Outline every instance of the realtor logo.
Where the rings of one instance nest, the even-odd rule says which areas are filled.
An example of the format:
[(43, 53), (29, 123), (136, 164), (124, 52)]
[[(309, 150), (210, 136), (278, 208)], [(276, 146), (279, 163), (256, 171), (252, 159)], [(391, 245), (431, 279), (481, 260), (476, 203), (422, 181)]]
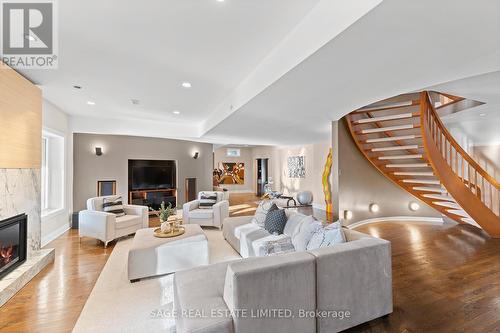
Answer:
[(1, 16), (2, 20), (1, 29), (1, 58), (3, 62), (13, 68), (24, 69), (46, 69), (57, 68), (57, 57), (56, 53), (57, 45), (57, 38), (55, 26), (55, 4), (53, 0), (47, 0), (24, 2), (17, 0), (0, 0), (1, 6)]

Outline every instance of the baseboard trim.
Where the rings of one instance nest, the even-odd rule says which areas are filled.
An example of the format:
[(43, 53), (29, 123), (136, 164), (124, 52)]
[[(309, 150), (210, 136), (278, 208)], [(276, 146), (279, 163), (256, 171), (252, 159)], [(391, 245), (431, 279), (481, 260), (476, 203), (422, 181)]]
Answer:
[(47, 235), (41, 237), (41, 245), (42, 247), (46, 245), (57, 238), (70, 229), (70, 228), (69, 224), (65, 224), (60, 227)]
[(353, 229), (363, 225), (374, 223), (385, 222), (423, 222), (435, 224), (444, 224), (444, 218), (432, 217), (425, 217), (403, 216), (395, 216), (393, 217), (382, 217), (374, 218), (356, 222), (345, 226), (345, 227), (349, 229)]

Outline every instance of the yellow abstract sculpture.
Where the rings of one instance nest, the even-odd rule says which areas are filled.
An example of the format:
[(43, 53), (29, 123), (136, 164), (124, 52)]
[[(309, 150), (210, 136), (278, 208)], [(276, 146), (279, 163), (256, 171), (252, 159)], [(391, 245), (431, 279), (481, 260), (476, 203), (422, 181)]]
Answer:
[(331, 187), (329, 179), (331, 172), (332, 162), (333, 164), (332, 155), (332, 149), (330, 148), (325, 164), (322, 176), (322, 180), (323, 190), (325, 198), (326, 208), (326, 214), (327, 220), (331, 221), (333, 217), (333, 209), (332, 198)]

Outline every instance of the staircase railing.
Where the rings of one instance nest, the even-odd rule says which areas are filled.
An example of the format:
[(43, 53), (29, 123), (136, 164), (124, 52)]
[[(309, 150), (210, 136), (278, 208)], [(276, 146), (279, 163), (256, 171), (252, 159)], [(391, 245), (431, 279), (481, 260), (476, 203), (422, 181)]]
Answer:
[(466, 212), (493, 237), (500, 237), (500, 187), (499, 183), (480, 166), (455, 140), (443, 124), (432, 102), (428, 92), (424, 91), (421, 95), (420, 105), (421, 109), (421, 129), (425, 150), (432, 167), (449, 193)]

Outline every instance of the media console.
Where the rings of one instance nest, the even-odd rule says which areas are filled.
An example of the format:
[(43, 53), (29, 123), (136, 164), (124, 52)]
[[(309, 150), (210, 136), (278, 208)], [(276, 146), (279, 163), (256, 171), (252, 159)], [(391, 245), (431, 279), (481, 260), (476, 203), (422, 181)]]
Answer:
[(154, 212), (158, 210), (162, 202), (170, 203), (174, 209), (177, 204), (177, 191), (176, 187), (177, 179), (177, 170), (176, 161), (170, 160), (128, 160), (128, 176), (129, 180), (128, 184), (129, 202), (131, 204), (149, 206)]

